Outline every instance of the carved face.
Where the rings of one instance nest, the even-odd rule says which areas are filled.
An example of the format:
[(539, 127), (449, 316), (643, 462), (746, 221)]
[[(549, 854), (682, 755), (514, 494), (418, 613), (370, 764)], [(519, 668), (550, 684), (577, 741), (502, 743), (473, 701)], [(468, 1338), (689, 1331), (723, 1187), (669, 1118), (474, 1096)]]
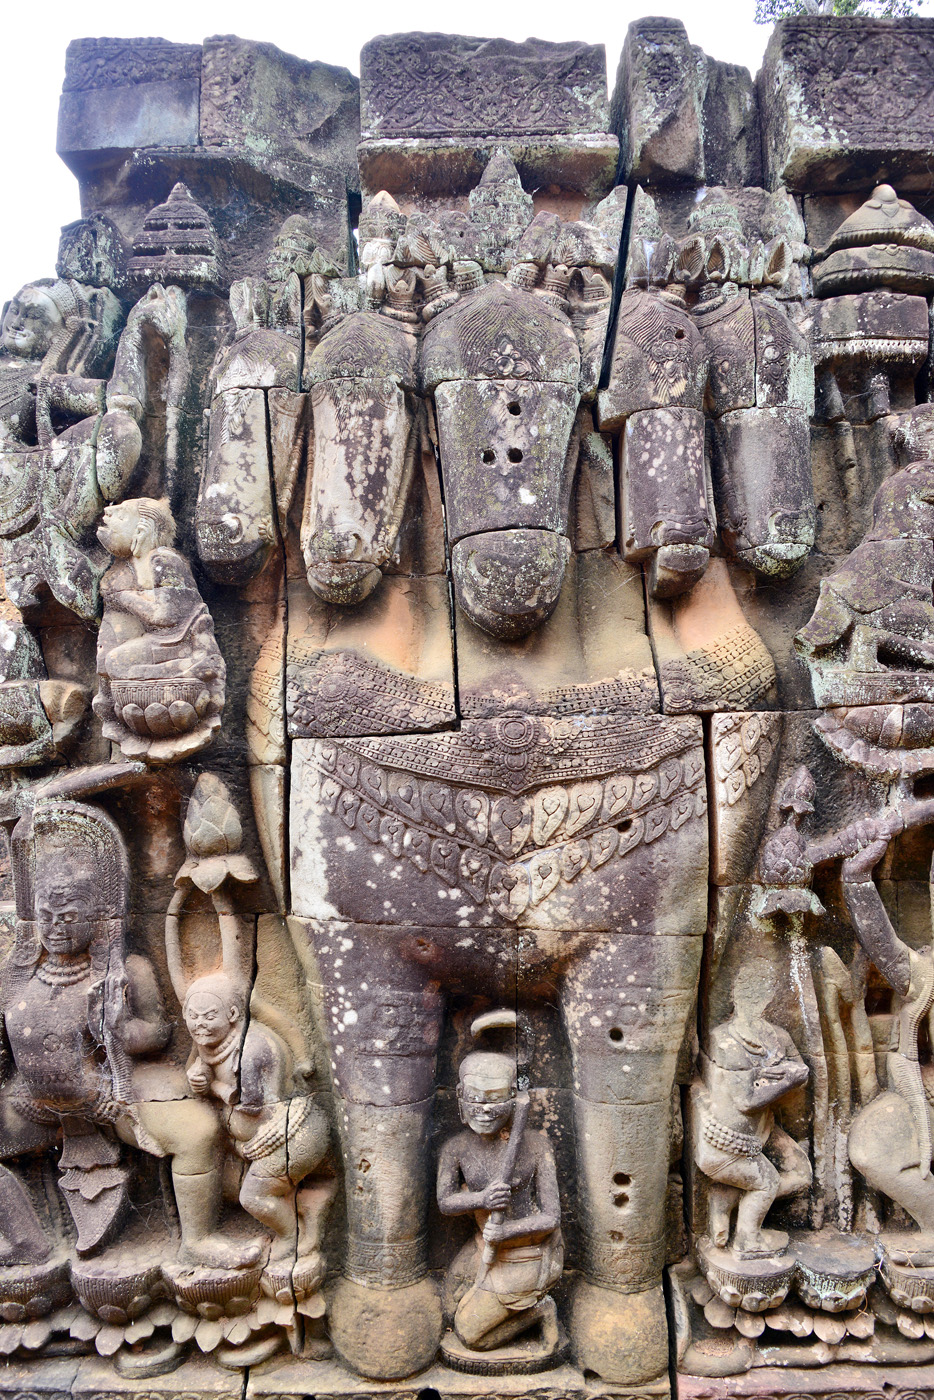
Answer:
[(103, 520), (97, 531), (98, 540), (114, 557), (129, 557), (133, 551), (133, 545), (140, 523), (139, 514), (134, 502), (126, 501), (106, 508), (103, 514)]
[(66, 858), (50, 861), (38, 876), (35, 904), (39, 940), (46, 951), (57, 956), (72, 956), (82, 953), (89, 947), (102, 914), (94, 878), (91, 873), (78, 870)]
[(205, 990), (198, 991), (196, 985), (185, 1000), (184, 1019), (191, 1038), (197, 1046), (212, 1050), (220, 1045), (240, 1016), (237, 1003), (229, 1002), (213, 991)]
[(53, 335), (64, 323), (63, 317), (53, 301), (41, 288), (28, 285), (21, 289), (9, 304), (0, 331), (0, 343), (6, 351), (28, 360), (41, 359), (49, 350)]
[(507, 1085), (493, 1087), (487, 1086), (483, 1087), (468, 1080), (459, 1087), (459, 1100), (462, 1119), (469, 1128), (480, 1136), (495, 1135), (511, 1121), (515, 1105), (515, 1091), (513, 1086)]

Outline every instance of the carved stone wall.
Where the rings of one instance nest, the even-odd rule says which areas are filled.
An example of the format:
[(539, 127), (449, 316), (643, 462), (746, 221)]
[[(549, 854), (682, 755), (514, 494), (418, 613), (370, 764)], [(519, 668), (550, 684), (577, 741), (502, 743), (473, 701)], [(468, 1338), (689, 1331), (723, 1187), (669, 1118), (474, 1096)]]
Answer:
[(439, 1400), (934, 1395), (934, 495), (932, 93), (934, 22), (799, 18), (777, 25), (757, 80), (692, 48), (676, 20), (633, 24), (610, 99), (601, 46), (401, 33), (365, 45), (360, 77), (247, 41), (79, 40), (69, 48), (58, 148), (80, 182), (84, 217), (63, 230), (57, 270), (12, 294), (0, 328), (0, 1013), (0, 1395)]

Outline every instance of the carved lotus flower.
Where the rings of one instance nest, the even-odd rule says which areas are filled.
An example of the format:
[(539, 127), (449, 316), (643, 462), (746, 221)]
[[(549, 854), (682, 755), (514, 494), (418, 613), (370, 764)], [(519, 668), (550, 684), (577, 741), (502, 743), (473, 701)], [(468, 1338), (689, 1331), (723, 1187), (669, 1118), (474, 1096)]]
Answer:
[(183, 829), (183, 836), (189, 857), (179, 870), (175, 880), (176, 887), (189, 880), (206, 893), (216, 890), (227, 878), (250, 884), (259, 878), (251, 860), (239, 851), (242, 840), (242, 826), (226, 786), (213, 774), (201, 774), (189, 802)]

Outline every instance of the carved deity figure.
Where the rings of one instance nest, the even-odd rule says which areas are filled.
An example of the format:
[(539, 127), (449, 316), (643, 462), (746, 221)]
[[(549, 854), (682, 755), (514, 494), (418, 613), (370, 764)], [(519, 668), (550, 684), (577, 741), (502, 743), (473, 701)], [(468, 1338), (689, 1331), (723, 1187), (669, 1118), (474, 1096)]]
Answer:
[(228, 1242), (216, 1233), (221, 1184), (220, 1127), (216, 1114), (178, 1087), (175, 1094), (165, 1094), (168, 1066), (158, 1066), (161, 1094), (152, 1094), (152, 1059), (165, 1049), (171, 1033), (154, 969), (147, 958), (125, 952), (128, 883), (126, 853), (116, 827), (100, 812), (79, 803), (49, 801), (19, 822), (13, 836), (15, 890), (18, 910), (17, 941), (2, 973), (2, 1007), (7, 1070), (0, 1100), (0, 1155), (7, 1158), (61, 1144), (60, 1185), (78, 1230), (77, 1249), (82, 1256), (95, 1252), (119, 1230), (128, 1205), (129, 1169), (122, 1159), (121, 1142), (170, 1159), (181, 1234), (179, 1260), (233, 1268), (255, 1261), (259, 1249)]
[[(811, 1168), (807, 1154), (775, 1120), (774, 1105), (808, 1079), (808, 1070), (787, 1032), (767, 1020), (765, 1014), (775, 992), (773, 976), (763, 960), (755, 960), (739, 968), (733, 984), (733, 1016), (712, 1031), (707, 1048), (700, 1053), (700, 1080), (691, 1087), (694, 1161), (709, 1180), (708, 1213), (710, 1239), (718, 1249), (730, 1246), (739, 1259), (755, 1259), (783, 1252), (789, 1242), (786, 1232), (763, 1228), (766, 1215), (777, 1198), (795, 1194), (810, 1186)], [(731, 1245), (731, 1222), (734, 1211), (736, 1216)]]
[(458, 1337), (467, 1348), (482, 1352), (493, 1351), (541, 1323), (541, 1351), (546, 1357), (558, 1348), (556, 1307), (547, 1290), (560, 1279), (564, 1262), (554, 1152), (545, 1133), (527, 1128), (528, 1094), (518, 1095), (516, 1056), (482, 1050), (465, 1055), (460, 1067), (457, 1095), (459, 1112), (466, 1129), (443, 1144), (439, 1160), (437, 1190), (439, 1207), (444, 1215), (474, 1214), (477, 1235), (465, 1245), (448, 1270), (448, 1288), (457, 1299), (453, 1322)]
[(105, 501), (115, 499), (121, 492), (139, 456), (141, 437), (135, 420), (122, 410), (105, 413), (105, 381), (93, 376), (110, 368), (122, 313), (114, 294), (65, 280), (28, 283), (8, 304), (0, 330), (0, 533), (3, 564), (10, 598), (27, 617), (39, 612), (46, 592), (86, 621), (94, 621), (99, 613), (98, 583), (107, 559), (93, 541), (93, 529)]
[(167, 502), (143, 498), (108, 507), (97, 536), (115, 558), (103, 580), (104, 617), (99, 635), (97, 657), (100, 689), (93, 703), (105, 736), (118, 742), (127, 757), (141, 756), (149, 763), (164, 763), (198, 751), (209, 742), (220, 725), (224, 702), (226, 669), (214, 636), (213, 623), (184, 555), (172, 548), (176, 528)]

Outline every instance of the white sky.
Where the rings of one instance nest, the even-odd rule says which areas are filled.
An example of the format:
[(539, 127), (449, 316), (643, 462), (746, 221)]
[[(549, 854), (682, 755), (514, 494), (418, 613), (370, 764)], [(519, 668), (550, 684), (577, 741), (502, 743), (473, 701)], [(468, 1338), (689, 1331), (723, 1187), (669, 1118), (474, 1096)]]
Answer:
[[(406, 0), (403, 6), (387, 6), (384, 0), (356, 0), (352, 4), (324, 3), (314, 6), (267, 6), (254, 0), (230, 0), (224, 5), (201, 0), (167, 0), (144, 8), (128, 0), (97, 0), (85, 7), (70, 0), (46, 0), (35, 8), (19, 0), (8, 0), (3, 29), (5, 59), (0, 87), (0, 120), (6, 212), (0, 223), (0, 301), (7, 299), (25, 280), (53, 274), (59, 228), (80, 215), (76, 181), (54, 154), (57, 110), (67, 44), (71, 38), (100, 35), (120, 37), (154, 34), (176, 42), (199, 42), (208, 35), (222, 33), (269, 41), (301, 57), (345, 66), (358, 73), (359, 47), (374, 34), (397, 29), (459, 32), (521, 40), (531, 35), (553, 41), (574, 39), (604, 43), (612, 82), (628, 23), (646, 14), (676, 16), (686, 24), (690, 39), (716, 58), (758, 69), (770, 29), (753, 23), (754, 0), (595, 0), (577, 5), (541, 0), (536, 4), (480, 0), (463, 7), (440, 7), (435, 0)], [(920, 13), (934, 16), (934, 0), (923, 0)], [(458, 17), (458, 30), (451, 29), (450, 13)]]

